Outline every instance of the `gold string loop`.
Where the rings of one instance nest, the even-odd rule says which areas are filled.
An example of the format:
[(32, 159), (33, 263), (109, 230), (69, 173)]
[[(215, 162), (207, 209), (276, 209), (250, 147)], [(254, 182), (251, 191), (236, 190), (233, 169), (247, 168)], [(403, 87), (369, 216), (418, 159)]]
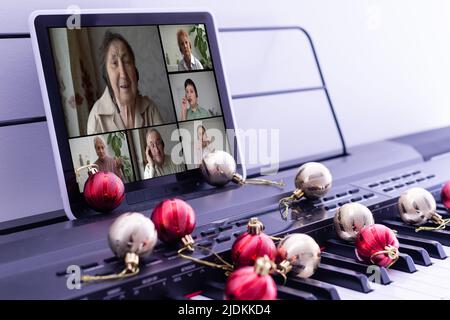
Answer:
[(242, 175), (235, 173), (232, 178), (232, 181), (240, 185), (248, 184), (259, 185), (265, 185), (276, 186), (282, 188), (285, 184), (283, 180), (277, 181), (273, 181), (265, 179), (261, 179), (257, 178), (258, 179), (247, 179), (247, 180), (242, 177)]
[[(182, 258), (193, 261), (197, 263), (205, 265), (211, 267), (221, 269), (227, 271), (232, 272), (234, 268), (231, 264), (227, 262), (221, 257), (216, 253), (210, 249), (209, 248), (197, 245), (193, 245), (192, 250), (187, 246), (185, 246), (179, 250), (178, 251), (178, 255)], [(218, 264), (204, 260), (192, 257), (184, 254), (185, 251), (188, 250), (192, 252), (196, 249), (195, 248), (209, 252), (209, 253), (214, 255), (222, 264)]]
[(376, 264), (373, 260), (374, 257), (382, 254), (386, 254), (390, 257), (389, 258), (393, 260), (386, 268), (390, 268), (398, 259), (399, 257), (397, 248), (390, 245), (387, 245), (383, 250), (376, 252), (370, 256), (370, 259), (371, 263)]
[(138, 274), (140, 270), (139, 267), (139, 256), (134, 253), (127, 253), (125, 257), (125, 269), (119, 273), (115, 274), (100, 276), (95, 276), (85, 275), (81, 277), (81, 281), (86, 283), (91, 282), (97, 281), (112, 280), (117, 280), (126, 278), (134, 276)]
[(446, 219), (442, 219), (442, 216), (441, 216), (437, 214), (433, 216), (433, 222), (437, 224), (437, 226), (435, 227), (430, 227), (422, 226), (415, 229), (416, 232), (425, 231), (439, 230), (443, 230), (447, 227), (445, 226), (450, 223), (450, 218)]
[(289, 208), (291, 204), (291, 202), (300, 199), (302, 196), (303, 198), (304, 192), (300, 189), (296, 189), (290, 196), (280, 199), (279, 202), (280, 207), (282, 206), (286, 207), (285, 208), (283, 212), (281, 212), (281, 207), (280, 210), (281, 216), (283, 220), (287, 220), (289, 211)]

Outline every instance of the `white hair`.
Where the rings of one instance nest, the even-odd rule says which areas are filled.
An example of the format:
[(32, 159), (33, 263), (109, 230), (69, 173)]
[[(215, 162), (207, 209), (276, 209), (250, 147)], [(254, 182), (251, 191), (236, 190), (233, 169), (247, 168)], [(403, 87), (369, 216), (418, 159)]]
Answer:
[(94, 139), (94, 147), (96, 147), (97, 143), (101, 142), (105, 147), (106, 145), (105, 141), (102, 136), (96, 136)]

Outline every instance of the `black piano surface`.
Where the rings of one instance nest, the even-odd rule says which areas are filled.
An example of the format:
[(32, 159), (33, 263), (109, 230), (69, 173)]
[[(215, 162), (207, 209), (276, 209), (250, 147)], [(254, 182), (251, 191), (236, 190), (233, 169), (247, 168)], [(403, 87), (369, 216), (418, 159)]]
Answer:
[[(230, 185), (199, 196), (181, 195), (196, 209), (198, 223), (193, 235), (197, 243), (210, 248), (227, 258), (234, 239), (245, 230), (248, 219), (256, 215), (264, 224), (269, 235), (280, 236), (294, 232), (308, 233), (317, 241), (323, 250), (320, 268), (311, 279), (298, 279), (291, 276), (285, 285), (279, 282), (279, 299), (450, 299), (450, 230), (415, 233), (414, 228), (406, 225), (398, 218), (396, 204), (399, 195), (408, 188), (419, 186), (430, 190), (438, 201), (440, 188), (450, 177), (450, 156), (443, 154), (425, 160), (421, 153), (404, 141), (383, 141), (349, 149), (349, 155), (323, 162), (331, 169), (334, 179), (332, 191), (320, 200), (302, 200), (294, 207), (287, 222), (281, 219), (277, 201), (293, 191), (296, 168), (281, 171), (270, 179), (282, 179), (287, 183), (283, 190), (275, 187)], [(108, 246), (107, 239), (108, 229), (116, 215), (105, 215), (83, 220), (59, 222), (0, 236), (0, 299), (222, 299), (225, 276), (222, 272), (179, 258), (176, 253), (177, 248), (159, 243), (150, 257), (141, 262), (141, 271), (137, 276), (122, 280), (85, 284), (79, 289), (68, 289), (66, 268), (71, 265), (80, 266), (83, 274), (100, 275), (122, 271), (123, 263), (114, 257)], [(378, 223), (383, 223), (398, 231), (402, 254), (398, 262), (389, 270), (382, 268), (373, 276), (364, 263), (357, 261), (351, 246), (336, 239), (332, 221), (336, 207), (348, 202), (360, 202), (371, 209)], [(136, 210), (149, 216), (155, 202), (136, 203)], [(194, 257), (212, 259), (208, 254), (196, 250)], [(438, 204), (438, 212), (446, 217), (450, 216), (442, 205)]]

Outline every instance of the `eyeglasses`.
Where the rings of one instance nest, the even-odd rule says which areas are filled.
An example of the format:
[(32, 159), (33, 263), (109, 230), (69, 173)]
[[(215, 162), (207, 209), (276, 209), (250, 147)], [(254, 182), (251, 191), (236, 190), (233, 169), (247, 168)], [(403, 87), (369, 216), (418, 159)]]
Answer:
[(161, 139), (157, 139), (159, 140), (156, 140), (156, 142), (151, 142), (149, 143), (149, 147), (154, 148), (156, 146), (163, 146), (164, 144), (162, 140)]

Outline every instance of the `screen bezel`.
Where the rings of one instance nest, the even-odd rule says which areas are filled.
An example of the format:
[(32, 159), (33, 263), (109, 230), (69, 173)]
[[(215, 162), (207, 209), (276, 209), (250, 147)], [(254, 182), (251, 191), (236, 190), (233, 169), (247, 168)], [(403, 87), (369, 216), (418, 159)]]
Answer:
[[(33, 13), (30, 19), (32, 30), (33, 46), (35, 51), (44, 102), (54, 154), (64, 208), (68, 217), (72, 219), (86, 215), (88, 209), (83, 196), (79, 191), (72, 162), (68, 136), (53, 57), (49, 34), (49, 28), (64, 28), (73, 12), (49, 11)], [(212, 14), (206, 11), (161, 12), (147, 11), (126, 12), (116, 11), (112, 12), (81, 10), (80, 15), (81, 27), (118, 26), (169, 25), (204, 24), (206, 29), (215, 78), (224, 121), (225, 129), (235, 129), (229, 94), (218, 45), (217, 32)], [(182, 186), (184, 182), (189, 182), (187, 189), (180, 188), (179, 193), (192, 192), (192, 185), (200, 185), (203, 180), (199, 169), (193, 169), (188, 171), (147, 180), (143, 180), (127, 183), (125, 187), (126, 193), (142, 190), (155, 190), (155, 194), (161, 195), (161, 190), (170, 190), (165, 186), (177, 184)], [(237, 172), (245, 177), (245, 170), (240, 161), (239, 145), (236, 138), (226, 134), (237, 163)], [(168, 196), (174, 196), (167, 191)]]

